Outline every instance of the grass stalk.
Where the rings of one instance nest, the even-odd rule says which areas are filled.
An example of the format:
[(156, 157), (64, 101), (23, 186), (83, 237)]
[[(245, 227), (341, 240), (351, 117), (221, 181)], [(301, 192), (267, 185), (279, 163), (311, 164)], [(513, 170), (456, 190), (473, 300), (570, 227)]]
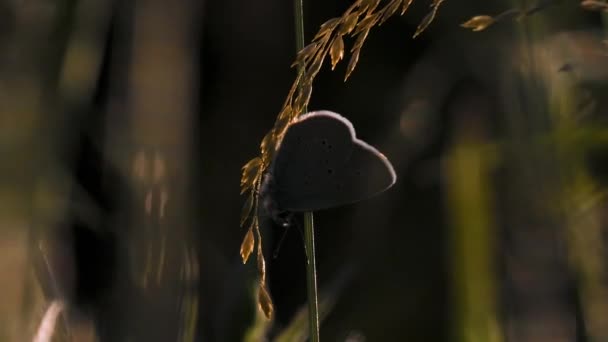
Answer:
[[(314, 244), (314, 233), (313, 212), (308, 212), (304, 214), (304, 224), (305, 246), (307, 258), (307, 263), (306, 267), (307, 273), (308, 308), (309, 318), (310, 342), (319, 342), (319, 327), (318, 300), (316, 274), (315, 247)], [(294, 18), (296, 37), (296, 52), (304, 48), (305, 44), (303, 5), (303, 0), (294, 0), (294, 6), (295, 14)], [(303, 66), (300, 66), (298, 73), (304, 73)], [(303, 108), (303, 112), (307, 112), (307, 108)]]
[(312, 342), (319, 342), (319, 329), (318, 298), (317, 291), (316, 268), (314, 240), (314, 235), (313, 212), (307, 212), (304, 216), (305, 243), (307, 258), (307, 279), (309, 318), (310, 340)]

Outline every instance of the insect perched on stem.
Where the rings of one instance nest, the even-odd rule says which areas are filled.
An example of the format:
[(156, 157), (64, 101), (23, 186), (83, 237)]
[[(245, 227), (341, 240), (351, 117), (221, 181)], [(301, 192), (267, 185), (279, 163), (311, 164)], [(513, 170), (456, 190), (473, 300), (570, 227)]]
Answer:
[(294, 213), (322, 210), (364, 200), (385, 191), (395, 183), (396, 177), (393, 167), (386, 157), (374, 148), (356, 137), (353, 125), (345, 118), (336, 113), (328, 111), (318, 111), (303, 115), (296, 121), (290, 124), (275, 154), (269, 169), (264, 176), (259, 195), (261, 206), (279, 225), (286, 227), (292, 224)]

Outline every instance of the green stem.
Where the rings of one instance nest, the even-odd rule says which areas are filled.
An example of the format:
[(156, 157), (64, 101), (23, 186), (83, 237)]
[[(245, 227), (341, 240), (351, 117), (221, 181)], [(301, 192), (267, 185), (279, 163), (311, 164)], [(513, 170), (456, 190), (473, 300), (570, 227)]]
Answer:
[(314, 245), (314, 231), (313, 216), (312, 212), (307, 212), (304, 216), (305, 243), (307, 258), (307, 281), (308, 297), (309, 315), (310, 341), (313, 342), (319, 342), (319, 323), (317, 286), (316, 273), (315, 248)]
[[(303, 0), (294, 0), (295, 19), (294, 24), (295, 24), (296, 42), (296, 53), (300, 51), (305, 45), (304, 23), (303, 6)], [(300, 64), (299, 72), (303, 72), (303, 66), (304, 65)]]
[[(308, 212), (304, 214), (304, 224), (305, 246), (307, 257), (307, 281), (309, 316), (310, 342), (319, 342), (319, 323), (317, 285), (316, 276), (316, 266), (314, 240), (314, 233), (313, 212)], [(296, 50), (300, 51), (304, 46), (305, 41), (304, 28), (303, 0), (294, 0), (296, 41)], [(304, 73), (303, 65), (297, 72)], [(308, 111), (305, 105), (303, 112)]]

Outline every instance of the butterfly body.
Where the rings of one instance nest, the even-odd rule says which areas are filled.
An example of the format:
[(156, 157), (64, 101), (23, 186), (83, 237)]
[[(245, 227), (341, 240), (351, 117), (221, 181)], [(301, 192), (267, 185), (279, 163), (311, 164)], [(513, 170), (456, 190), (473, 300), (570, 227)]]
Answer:
[(281, 226), (286, 227), (291, 226), (294, 214), (293, 212), (281, 208), (275, 199), (274, 195), (276, 187), (273, 175), (271, 172), (267, 172), (264, 177), (260, 191), (260, 196), (262, 207), (269, 216), (272, 217), (275, 222)]
[(384, 191), (392, 186), (396, 180), (394, 169), (386, 157), (373, 147), (361, 140), (357, 139), (353, 125), (345, 118), (336, 113), (328, 111), (319, 111), (305, 114), (289, 126), (278, 148), (260, 189), (260, 198), (262, 206), (275, 221), (284, 226), (289, 225), (294, 213), (321, 210), (361, 201)]

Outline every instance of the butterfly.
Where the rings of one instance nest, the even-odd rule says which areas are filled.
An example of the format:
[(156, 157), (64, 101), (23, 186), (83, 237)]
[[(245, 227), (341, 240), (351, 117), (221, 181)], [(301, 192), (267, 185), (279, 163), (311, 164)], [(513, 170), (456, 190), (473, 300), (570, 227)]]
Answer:
[(286, 227), (291, 224), (294, 213), (314, 211), (345, 205), (367, 199), (388, 189), (396, 183), (396, 175), (393, 166), (385, 156), (372, 146), (357, 138), (352, 123), (344, 117), (331, 111), (318, 111), (305, 114), (289, 125), (269, 167), (264, 177), (260, 188), (259, 197), (263, 209), (279, 224)]

